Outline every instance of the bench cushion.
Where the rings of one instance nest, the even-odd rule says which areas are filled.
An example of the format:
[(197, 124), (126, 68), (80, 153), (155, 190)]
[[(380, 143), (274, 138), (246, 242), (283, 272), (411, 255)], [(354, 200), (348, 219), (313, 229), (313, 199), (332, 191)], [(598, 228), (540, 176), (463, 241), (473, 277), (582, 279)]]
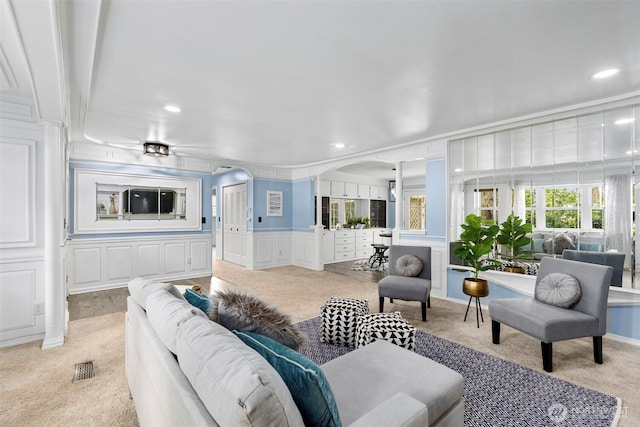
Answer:
[[(321, 365), (334, 393), (343, 425), (350, 425), (359, 418), (398, 393), (404, 393), (427, 406), (430, 426), (462, 399), (464, 379), (460, 374), (445, 366), (415, 353), (385, 341), (377, 341)], [(429, 383), (429, 388), (423, 385)], [(462, 419), (458, 423), (462, 426)]]
[(532, 336), (546, 343), (586, 336), (593, 336), (598, 335), (597, 331), (598, 321), (596, 317), (576, 310), (557, 307), (528, 298), (509, 298), (489, 301), (489, 310), (491, 319), (498, 322), (505, 323), (514, 328)]

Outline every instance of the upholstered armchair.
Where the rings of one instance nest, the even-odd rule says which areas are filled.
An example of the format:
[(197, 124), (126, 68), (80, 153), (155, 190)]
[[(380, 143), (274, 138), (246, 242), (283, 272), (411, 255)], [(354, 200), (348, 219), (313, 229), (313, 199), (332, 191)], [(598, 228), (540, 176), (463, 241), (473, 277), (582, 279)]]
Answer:
[(431, 248), (423, 246), (411, 246), (391, 245), (389, 251), (389, 262), (388, 275), (378, 282), (380, 312), (383, 312), (385, 298), (389, 298), (392, 303), (394, 298), (406, 301), (417, 301), (421, 302), (422, 321), (426, 321), (426, 311), (430, 304), (431, 276)]
[(536, 280), (534, 298), (513, 298), (493, 300), (489, 302), (489, 311), (492, 322), (492, 340), (494, 344), (500, 344), (500, 325), (503, 323), (540, 340), (544, 370), (552, 373), (552, 342), (590, 336), (593, 337), (594, 358), (596, 363), (602, 364), (602, 337), (606, 332), (607, 305), (609, 288), (613, 271), (613, 267), (556, 258), (547, 257), (542, 259)]

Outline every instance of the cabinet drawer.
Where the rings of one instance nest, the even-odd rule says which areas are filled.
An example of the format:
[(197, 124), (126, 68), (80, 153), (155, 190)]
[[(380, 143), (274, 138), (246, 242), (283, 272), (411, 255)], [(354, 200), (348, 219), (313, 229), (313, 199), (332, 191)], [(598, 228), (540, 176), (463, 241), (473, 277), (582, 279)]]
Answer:
[(335, 255), (335, 259), (336, 261), (340, 260), (353, 259), (354, 257), (354, 253), (353, 251), (350, 251), (346, 252), (336, 252)]
[(336, 238), (335, 240), (335, 244), (336, 246), (340, 245), (349, 244), (353, 244), (355, 243), (353, 238)]
[(345, 244), (336, 244), (335, 247), (335, 251), (337, 252), (341, 252), (348, 251), (352, 252), (355, 250), (355, 246), (354, 243), (347, 243)]
[(335, 231), (335, 236), (336, 240), (340, 238), (348, 238), (352, 239), (354, 238), (354, 234), (352, 230), (337, 230), (339, 231)]
[(373, 252), (373, 248), (369, 242), (358, 242), (356, 245), (356, 249), (359, 250), (365, 250)]
[(369, 249), (360, 249), (356, 251), (356, 258), (369, 258), (373, 253), (373, 251)]

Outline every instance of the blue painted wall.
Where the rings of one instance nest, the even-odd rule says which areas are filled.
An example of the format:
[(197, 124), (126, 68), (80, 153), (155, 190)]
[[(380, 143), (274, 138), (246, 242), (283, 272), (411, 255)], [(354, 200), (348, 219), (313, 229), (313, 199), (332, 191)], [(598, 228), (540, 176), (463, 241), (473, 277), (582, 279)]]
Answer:
[(311, 226), (315, 225), (315, 206), (314, 202), (315, 198), (315, 182), (310, 179), (293, 182), (293, 196), (292, 219), (292, 226), (294, 231), (314, 232)]
[[(254, 231), (290, 231), (292, 227), (292, 207), (294, 202), (293, 195), (292, 183), (288, 181), (273, 180), (254, 178), (253, 183), (253, 227)], [(267, 216), (267, 191), (279, 191), (283, 193), (283, 216)], [(251, 193), (247, 195), (251, 199)]]
[(447, 182), (446, 159), (437, 159), (435, 160), (430, 160), (426, 162), (426, 172), (425, 176), (426, 182), (425, 192), (426, 196), (426, 234), (433, 237), (442, 237), (446, 238), (447, 222), (446, 211), (447, 213)]
[[(211, 190), (213, 183), (213, 179), (212, 174), (169, 169), (158, 167), (143, 166), (98, 162), (85, 162), (71, 161), (69, 164), (69, 211), (68, 226), (69, 234), (75, 239), (79, 239), (117, 237), (134, 237), (138, 235), (151, 236), (183, 235), (188, 234), (210, 234), (213, 226), (210, 222), (212, 205), (211, 204)], [(74, 178), (76, 169), (83, 169), (116, 173), (129, 174), (135, 174), (151, 176), (176, 177), (184, 177), (201, 179), (201, 216), (206, 218), (206, 223), (202, 225), (202, 231), (186, 232), (156, 232), (122, 233), (102, 234), (96, 235), (90, 234), (74, 235), (74, 224), (75, 220), (74, 216), (75, 184)]]

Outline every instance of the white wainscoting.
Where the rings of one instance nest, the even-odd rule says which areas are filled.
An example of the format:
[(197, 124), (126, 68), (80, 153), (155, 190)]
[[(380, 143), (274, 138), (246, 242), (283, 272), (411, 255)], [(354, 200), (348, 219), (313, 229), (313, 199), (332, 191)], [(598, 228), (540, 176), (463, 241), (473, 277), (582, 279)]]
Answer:
[(318, 260), (321, 256), (318, 252), (318, 246), (316, 243), (316, 233), (302, 232), (293, 232), (293, 255), (292, 264), (298, 266), (311, 269), (316, 269), (318, 264)]
[(267, 268), (276, 266), (291, 265), (291, 232), (252, 232), (253, 240), (253, 264), (251, 268), (256, 269)]
[(45, 307), (44, 290), (42, 285), (44, 261), (29, 261), (25, 262), (0, 263), (0, 347), (4, 347), (32, 341), (43, 338), (45, 326), (44, 311)]
[(166, 280), (173, 280), (210, 275), (212, 271), (211, 260), (211, 235), (201, 236), (180, 236), (145, 238), (103, 239), (83, 239), (73, 240), (68, 243), (66, 250), (68, 291), (72, 294), (101, 290), (124, 286), (133, 278), (138, 277)]

